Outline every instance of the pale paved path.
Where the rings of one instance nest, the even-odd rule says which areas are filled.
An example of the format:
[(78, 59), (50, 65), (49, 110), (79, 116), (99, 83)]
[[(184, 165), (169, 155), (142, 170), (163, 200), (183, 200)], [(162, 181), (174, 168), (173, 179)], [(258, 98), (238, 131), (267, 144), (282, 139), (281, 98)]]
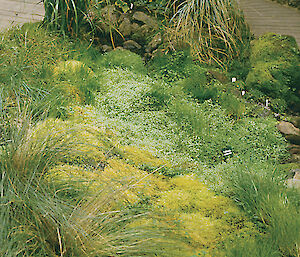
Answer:
[(32, 21), (38, 21), (43, 19), (44, 11), (43, 7), (43, 3), (39, 0), (0, 0), (0, 30), (2, 30), (13, 25), (20, 24), (20, 25), (27, 22)]
[(290, 7), (281, 5), (275, 2), (268, 0), (238, 0), (241, 8), (244, 12), (246, 20), (249, 24), (252, 31), (257, 37), (267, 32), (272, 32), (284, 35), (289, 35), (294, 36), (299, 46), (300, 46), (300, 11), (295, 8)]

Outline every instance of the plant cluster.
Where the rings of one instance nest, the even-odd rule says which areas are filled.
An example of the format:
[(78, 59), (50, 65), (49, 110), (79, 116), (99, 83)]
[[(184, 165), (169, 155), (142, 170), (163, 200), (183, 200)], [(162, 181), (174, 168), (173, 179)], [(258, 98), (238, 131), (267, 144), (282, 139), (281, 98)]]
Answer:
[[(286, 187), (283, 181), (285, 175), (278, 164), (287, 157), (286, 142), (276, 129), (276, 120), (272, 118), (247, 117), (242, 112), (238, 114), (239, 105), (232, 100), (243, 101), (238, 97), (232, 98), (232, 84), (223, 84), (206, 76), (207, 67), (196, 66), (189, 57), (181, 53), (155, 60), (149, 76), (141, 58), (131, 52), (118, 50), (102, 55), (94, 48), (33, 26), (25, 26), (20, 29), (14, 29), (2, 34), (0, 52), (0, 173), (1, 210), (0, 255), (7, 256), (163, 256), (247, 256), (251, 254), (267, 257), (299, 255), (299, 193)], [(173, 70), (166, 75), (160, 70), (160, 62), (166, 63), (161, 68)], [(180, 74), (174, 78), (172, 74)]]
[(300, 9), (300, 1), (298, 0), (272, 0), (275, 1), (281, 4), (286, 4), (293, 7)]
[(235, 1), (230, 0), (214, 1), (192, 0), (187, 0), (178, 4), (177, 0), (172, 3), (175, 13), (171, 20), (171, 33), (174, 33), (178, 40), (187, 43), (191, 48), (193, 53), (200, 61), (212, 64), (223, 66), (224, 62), (239, 56), (243, 45), (248, 45), (250, 38), (250, 33), (243, 16), (239, 10)]
[(247, 88), (253, 92), (253, 95), (260, 99), (260, 95), (264, 98), (270, 98), (272, 106), (275, 111), (281, 112), (285, 110), (287, 106), (297, 111), (300, 101), (299, 89), (300, 81), (300, 58), (298, 46), (294, 38), (287, 36), (282, 36), (271, 33), (265, 35), (254, 41), (250, 58), (251, 68), (247, 76), (246, 81)]

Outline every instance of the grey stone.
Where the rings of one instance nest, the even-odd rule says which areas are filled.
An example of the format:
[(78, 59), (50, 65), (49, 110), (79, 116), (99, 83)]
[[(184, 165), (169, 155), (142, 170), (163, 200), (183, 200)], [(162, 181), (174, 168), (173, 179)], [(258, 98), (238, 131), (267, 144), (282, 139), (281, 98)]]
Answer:
[(292, 123), (287, 122), (283, 121), (281, 121), (277, 126), (278, 130), (283, 134), (288, 135), (293, 135), (300, 136), (300, 129), (295, 127)]
[(150, 27), (154, 28), (155, 29), (159, 28), (158, 27), (157, 21), (153, 18), (149, 16), (142, 12), (138, 11), (133, 14), (132, 18), (138, 21), (142, 22)]
[(124, 18), (120, 25), (118, 29), (119, 29), (119, 30), (123, 36), (129, 36), (132, 32), (132, 25), (129, 19), (130, 18)]
[(101, 16), (103, 17), (104, 21), (112, 24), (115, 25), (117, 24), (119, 15), (114, 5), (109, 5), (105, 7), (101, 10)]
[(123, 44), (124, 49), (130, 50), (132, 51), (136, 50), (140, 50), (142, 48), (141, 45), (140, 45), (136, 42), (132, 40), (127, 40), (129, 41), (125, 41)]
[(104, 52), (108, 52), (112, 50), (112, 47), (107, 45), (102, 45), (101, 47)]
[(153, 51), (154, 50), (158, 48), (158, 47), (162, 42), (162, 38), (161, 33), (159, 33), (155, 35), (147, 46), (146, 48), (146, 52), (148, 52), (148, 53)]
[(296, 171), (294, 177), (290, 179), (287, 180), (287, 184), (288, 186), (293, 188), (300, 189), (300, 172), (298, 171)]

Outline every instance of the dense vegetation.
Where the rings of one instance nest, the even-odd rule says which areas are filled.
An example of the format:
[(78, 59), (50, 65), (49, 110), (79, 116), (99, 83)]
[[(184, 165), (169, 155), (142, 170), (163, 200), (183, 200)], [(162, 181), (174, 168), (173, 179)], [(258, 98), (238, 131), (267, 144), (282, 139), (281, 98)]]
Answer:
[(285, 4), (288, 5), (292, 7), (296, 7), (296, 8), (300, 9), (300, 1), (298, 0), (277, 0), (275, 1), (281, 4)]
[[(259, 256), (264, 257), (299, 256), (300, 231), (299, 192), (285, 184), (288, 170), (298, 164), (284, 164), (289, 158), (286, 141), (275, 127), (277, 122), (272, 113), (258, 102), (267, 99), (274, 103), (273, 110), (282, 113), (297, 104), (298, 96), (294, 87), (298, 79), (299, 50), (291, 39), (268, 35), (254, 42), (252, 49), (238, 47), (244, 36), (235, 31), (237, 38), (228, 37), (223, 43), (219, 40), (224, 31), (220, 31), (212, 37), (223, 50), (216, 55), (213, 51), (205, 56), (206, 48), (201, 49), (202, 57), (196, 60), (192, 46), (175, 51), (160, 52), (145, 63), (140, 55), (120, 48), (103, 54), (97, 45), (86, 41), (87, 33), (80, 31), (87, 23), (85, 12), (92, 6), (85, 1), (76, 4), (69, 10), (65, 9), (72, 1), (58, 2), (57, 9), (51, 9), (56, 2), (46, 1), (46, 21), (51, 29), (28, 23), (21, 28), (13, 28), (0, 35), (0, 181), (1, 203), (0, 256), (7, 256), (179, 256)], [(131, 2), (118, 1), (114, 4), (124, 12)], [(178, 14), (174, 4), (173, 11), (156, 13), (160, 17)], [(272, 85), (261, 79), (269, 75), (275, 77)], [(157, 1), (152, 1), (148, 8), (157, 11)], [(133, 1), (141, 9), (146, 4), (142, 1)], [(239, 80), (231, 83), (227, 76), (236, 76)], [(280, 53), (275, 51), (281, 43), (286, 43)], [(266, 65), (265, 74), (259, 74), (261, 65)], [(233, 50), (229, 42), (239, 42)], [(224, 58), (228, 46), (231, 50), (227, 53), (232, 57)], [(217, 15), (221, 9), (210, 10), (203, 7)], [(270, 57), (262, 60), (261, 51)], [(212, 28), (218, 26), (203, 19)], [(227, 71), (221, 70), (219, 61)], [(216, 62), (206, 62), (214, 57)], [(164, 8), (169, 4), (162, 1)], [(274, 64), (280, 67), (274, 71)], [(246, 26), (242, 31), (248, 33)]]

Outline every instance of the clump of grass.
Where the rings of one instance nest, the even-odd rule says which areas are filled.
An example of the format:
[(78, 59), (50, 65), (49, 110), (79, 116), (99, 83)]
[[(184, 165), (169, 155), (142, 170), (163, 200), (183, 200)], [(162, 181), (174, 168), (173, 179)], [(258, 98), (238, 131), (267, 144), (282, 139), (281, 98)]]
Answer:
[(194, 53), (200, 61), (210, 63), (215, 63), (221, 66), (223, 65), (224, 60), (229, 60), (239, 56), (241, 46), (249, 41), (249, 29), (244, 20), (243, 16), (237, 7), (237, 3), (233, 0), (212, 1), (196, 0), (187, 0), (182, 2), (174, 1), (170, 1), (171, 6), (174, 8), (175, 14), (171, 20), (171, 33), (175, 35), (179, 41), (183, 41), (189, 45)]
[(147, 70), (146, 69), (143, 62), (142, 57), (134, 53), (124, 49), (117, 49), (113, 51), (108, 52), (102, 56), (104, 57), (98, 60), (97, 65), (106, 67), (107, 68), (114, 68), (119, 67), (138, 73), (143, 73), (145, 74)]
[[(227, 179), (229, 191), (233, 198), (245, 211), (254, 220), (258, 227), (267, 233), (264, 240), (265, 240), (266, 249), (273, 249), (273, 255), (271, 251), (267, 256), (282, 256), (298, 256), (299, 252), (300, 234), (299, 230), (300, 226), (299, 211), (299, 192), (288, 188), (284, 183), (283, 177), (278, 171), (275, 166), (269, 164), (259, 165), (250, 164), (249, 167), (238, 166), (236, 172), (228, 174)], [(250, 248), (242, 250), (246, 253)], [(247, 247), (253, 248), (250, 243)], [(263, 256), (261, 254), (257, 256)]]
[(55, 29), (60, 31), (65, 34), (66, 33), (73, 35), (78, 35), (80, 28), (84, 23), (86, 21), (87, 17), (88, 8), (91, 2), (87, 0), (68, 0), (64, 1), (60, 0), (45, 0), (44, 3), (45, 13), (44, 22), (49, 26)]
[[(59, 255), (78, 256), (109, 256), (119, 254), (129, 256), (149, 254), (160, 251), (156, 248), (160, 243), (158, 232), (153, 225), (146, 226), (136, 223), (142, 218), (149, 214), (143, 210), (134, 208), (130, 209), (123, 209), (120, 200), (123, 193), (121, 189), (116, 188), (114, 184), (107, 184), (87, 193), (86, 187), (79, 186), (78, 181), (67, 180), (67, 183), (59, 183), (50, 177), (51, 170), (59, 164), (76, 160), (81, 160), (80, 165), (91, 168), (86, 161), (86, 151), (77, 151), (85, 145), (75, 136), (84, 129), (80, 124), (58, 127), (45, 126), (43, 120), (36, 120), (27, 104), (22, 98), (12, 107), (2, 98), (1, 112), (0, 161), (1, 178), (0, 182), (1, 202), (1, 207), (0, 215), (2, 224), (0, 236), (1, 250), (1, 255), (12, 256), (20, 255), (27, 256), (55, 256)], [(84, 135), (88, 136), (89, 132), (87, 130)], [(90, 144), (88, 148), (94, 148)], [(68, 156), (74, 156), (70, 160)], [(88, 180), (88, 184), (92, 182)]]

